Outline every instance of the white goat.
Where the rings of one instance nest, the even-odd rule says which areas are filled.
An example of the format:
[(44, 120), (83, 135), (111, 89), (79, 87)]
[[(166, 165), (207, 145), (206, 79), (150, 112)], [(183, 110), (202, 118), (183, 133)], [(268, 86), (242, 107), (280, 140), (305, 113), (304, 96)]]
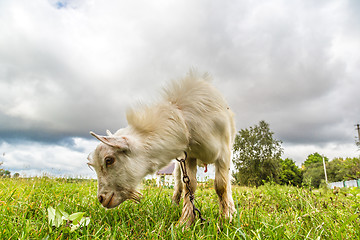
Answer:
[[(229, 174), (231, 157), (231, 151), (235, 133), (235, 126), (232, 113), (221, 94), (210, 84), (208, 75), (198, 76), (191, 71), (182, 81), (173, 81), (163, 92), (163, 100), (151, 106), (142, 106), (136, 110), (127, 111), (128, 126), (119, 130), (113, 135), (108, 131), (108, 136), (101, 136), (91, 132), (92, 135), (102, 142), (89, 157), (89, 164), (95, 169), (98, 179), (98, 199), (105, 208), (114, 208), (127, 199), (139, 200), (141, 194), (135, 190), (144, 177), (167, 165), (171, 160), (183, 155), (183, 151), (187, 152), (186, 167), (190, 180), (190, 189), (195, 192), (197, 184), (196, 178), (197, 162), (204, 164), (215, 164), (215, 189), (219, 199), (221, 215), (231, 220), (233, 213), (236, 212), (232, 197)], [(188, 189), (183, 186), (179, 164), (176, 165), (175, 172), (176, 184), (172, 202), (179, 203), (182, 191), (187, 196)], [(184, 196), (182, 215), (180, 219), (180, 223), (192, 224), (195, 218), (189, 198)]]

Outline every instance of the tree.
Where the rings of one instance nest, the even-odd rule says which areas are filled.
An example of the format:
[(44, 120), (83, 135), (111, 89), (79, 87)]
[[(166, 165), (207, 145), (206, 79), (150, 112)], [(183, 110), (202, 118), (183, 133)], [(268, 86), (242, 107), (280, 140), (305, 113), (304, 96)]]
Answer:
[(305, 169), (303, 174), (303, 178), (304, 182), (308, 183), (312, 186), (316, 188), (320, 187), (321, 181), (325, 179), (323, 164), (319, 162), (316, 163), (314, 163), (310, 166)]
[(316, 163), (321, 163), (319, 162), (323, 163), (323, 157), (325, 158), (325, 162), (328, 162), (328, 158), (319, 154), (320, 153), (315, 152), (315, 153), (308, 155), (307, 159), (306, 160), (303, 164), (305, 167), (309, 167), (311, 164)]
[(303, 164), (303, 172), (304, 170), (303, 176), (304, 182), (311, 183), (312, 186), (317, 188), (320, 186), (321, 180), (324, 180), (325, 178), (324, 170), (323, 165), (323, 157), (325, 160), (325, 162), (328, 162), (328, 158), (324, 156), (323, 156), (316, 152), (317, 153), (310, 154), (307, 158), (305, 162)]
[[(10, 173), (11, 175), (10, 171), (6, 170), (5, 170), (2, 168), (0, 168), (0, 177), (10, 177)], [(4, 162), (0, 162), (0, 167), (3, 163)]]
[(335, 158), (327, 164), (327, 173), (329, 182), (334, 182), (343, 181), (345, 178), (346, 174), (346, 170), (344, 167), (344, 162), (345, 160), (341, 158)]
[(334, 159), (328, 163), (327, 168), (328, 175), (329, 181), (335, 182), (355, 179), (359, 179), (360, 177), (360, 158), (345, 158), (347, 159), (340, 158), (336, 158)]
[(280, 184), (285, 185), (289, 184), (295, 186), (301, 186), (302, 184), (303, 176), (302, 172), (292, 159), (286, 158), (287, 159), (283, 160), (280, 161), (281, 165), (281, 169), (279, 178), (280, 182)]
[(271, 180), (279, 183), (280, 163), (280, 159), (283, 152), (281, 145), (282, 142), (273, 138), (274, 133), (270, 131), (269, 124), (264, 121), (260, 121), (259, 124), (249, 128), (250, 129), (241, 129), (236, 136), (234, 146), (234, 154), (233, 161), (236, 170), (233, 175), (237, 183), (243, 185), (252, 185), (259, 186), (265, 181)]
[(360, 158), (355, 158), (356, 157), (352, 158), (347, 158), (345, 161), (345, 167), (347, 171), (346, 178), (349, 180), (355, 179), (359, 179), (360, 177)]

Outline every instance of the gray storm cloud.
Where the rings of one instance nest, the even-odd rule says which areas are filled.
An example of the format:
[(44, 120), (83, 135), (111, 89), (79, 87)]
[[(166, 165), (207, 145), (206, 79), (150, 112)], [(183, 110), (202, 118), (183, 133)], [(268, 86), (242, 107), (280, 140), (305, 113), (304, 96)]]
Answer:
[(295, 148), (296, 144), (322, 147), (328, 144), (354, 144), (355, 133), (353, 125), (360, 121), (360, 80), (359, 18), (360, 6), (357, 1), (238, 1), (234, 2), (212, 1), (162, 1), (158, 2), (140, 1), (52, 1), (39, 0), (35, 1), (5, 1), (0, 2), (0, 112), (0, 139), (5, 142), (26, 140), (49, 144), (60, 144), (64, 140), (78, 137), (89, 138), (89, 129), (100, 133), (108, 129), (113, 131), (126, 125), (125, 110), (140, 101), (150, 101), (158, 96), (159, 90), (168, 80), (182, 77), (192, 67), (196, 67), (200, 72), (207, 71), (213, 76), (215, 84), (225, 96), (236, 115), (237, 129), (246, 128), (263, 120), (269, 122), (278, 139)]

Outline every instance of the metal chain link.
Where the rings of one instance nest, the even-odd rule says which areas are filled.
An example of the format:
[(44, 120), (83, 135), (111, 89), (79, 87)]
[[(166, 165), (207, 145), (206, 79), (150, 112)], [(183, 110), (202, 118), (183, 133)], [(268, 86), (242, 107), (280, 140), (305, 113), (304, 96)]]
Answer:
[(179, 163), (183, 174), (183, 178), (182, 179), (185, 184), (188, 191), (185, 196), (189, 195), (189, 199), (193, 207), (193, 213), (195, 217), (197, 212), (201, 221), (202, 222), (207, 221), (202, 217), (201, 212), (197, 207), (196, 209), (194, 202), (195, 197), (190, 187), (190, 179), (188, 175), (187, 174), (186, 168), (186, 164), (185, 162), (187, 158), (187, 154), (188, 153), (184, 152), (185, 156), (185, 158), (181, 159), (176, 159)]

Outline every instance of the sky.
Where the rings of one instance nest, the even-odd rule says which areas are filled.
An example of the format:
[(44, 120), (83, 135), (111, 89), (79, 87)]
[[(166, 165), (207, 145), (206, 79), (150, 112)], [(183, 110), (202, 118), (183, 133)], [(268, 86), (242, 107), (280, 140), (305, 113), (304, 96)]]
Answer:
[(284, 150), (283, 158), (291, 158), (300, 166), (310, 154), (317, 152), (331, 159), (338, 157), (358, 157), (360, 154), (355, 144), (357, 133), (354, 125), (360, 122), (360, 2), (356, 0), (272, 0), (217, 1), (213, 0), (186, 1), (163, 0), (156, 1), (136, 0), (129, 1), (103, 0), (0, 0), (0, 161), (5, 163), (1, 166), (13, 173), (18, 172), (23, 176), (45, 175), (83, 177), (94, 177), (95, 173), (86, 166), (87, 156), (99, 143), (89, 135), (89, 130), (103, 135), (107, 129), (114, 131), (127, 125), (125, 117), (126, 109), (140, 102), (150, 103), (157, 99), (160, 89), (170, 80), (183, 78), (191, 67), (211, 74), (214, 84), (226, 98), (235, 115), (237, 130), (253, 126), (263, 119), (269, 124), (275, 138), (282, 141)]

